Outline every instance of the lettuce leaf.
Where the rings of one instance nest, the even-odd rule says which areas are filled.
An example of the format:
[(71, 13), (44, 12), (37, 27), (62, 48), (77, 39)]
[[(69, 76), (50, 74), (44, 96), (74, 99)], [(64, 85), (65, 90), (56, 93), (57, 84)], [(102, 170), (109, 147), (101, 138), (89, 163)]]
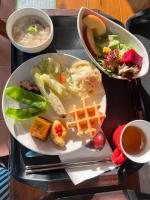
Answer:
[(51, 88), (46, 85), (48, 84), (45, 84), (45, 80), (43, 79), (42, 75), (41, 75), (37, 73), (34, 76), (35, 83), (36, 83), (40, 90), (40, 91), (42, 94), (47, 100), (50, 104), (54, 111), (60, 116), (65, 116), (66, 114), (66, 112), (62, 103), (60, 100), (54, 93), (51, 89)]

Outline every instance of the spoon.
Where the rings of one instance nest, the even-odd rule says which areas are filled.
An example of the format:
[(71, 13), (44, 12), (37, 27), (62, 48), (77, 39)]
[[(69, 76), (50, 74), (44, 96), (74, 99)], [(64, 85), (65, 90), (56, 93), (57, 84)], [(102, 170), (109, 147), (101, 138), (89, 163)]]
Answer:
[(106, 141), (106, 139), (104, 135), (104, 133), (101, 128), (99, 124), (96, 128), (96, 133), (94, 137), (86, 144), (86, 147), (91, 150), (94, 151), (96, 150), (101, 151), (105, 145)]

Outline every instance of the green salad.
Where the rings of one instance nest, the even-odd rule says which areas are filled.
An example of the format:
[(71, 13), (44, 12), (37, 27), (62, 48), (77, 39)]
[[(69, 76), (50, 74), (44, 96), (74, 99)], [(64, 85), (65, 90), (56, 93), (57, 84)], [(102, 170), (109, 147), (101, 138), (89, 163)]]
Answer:
[(100, 37), (96, 37), (95, 40), (96, 45), (100, 50), (100, 54), (97, 58), (97, 62), (102, 66), (109, 76), (117, 75), (120, 76), (125, 77), (129, 79), (133, 79), (131, 78), (140, 71), (142, 64), (142, 60), (143, 58), (136, 52), (135, 48), (122, 42), (119, 36), (120, 35), (113, 35), (109, 34), (111, 35), (105, 35)]

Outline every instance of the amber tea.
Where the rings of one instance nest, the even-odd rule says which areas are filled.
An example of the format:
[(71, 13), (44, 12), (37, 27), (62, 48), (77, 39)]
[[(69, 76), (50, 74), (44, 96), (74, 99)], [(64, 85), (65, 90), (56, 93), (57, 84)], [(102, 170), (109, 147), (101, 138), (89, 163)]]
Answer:
[(135, 126), (128, 126), (124, 131), (122, 138), (122, 145), (124, 149), (127, 152), (125, 153), (131, 154), (133, 155), (138, 154), (142, 152), (146, 145), (146, 137), (143, 131), (139, 128)]

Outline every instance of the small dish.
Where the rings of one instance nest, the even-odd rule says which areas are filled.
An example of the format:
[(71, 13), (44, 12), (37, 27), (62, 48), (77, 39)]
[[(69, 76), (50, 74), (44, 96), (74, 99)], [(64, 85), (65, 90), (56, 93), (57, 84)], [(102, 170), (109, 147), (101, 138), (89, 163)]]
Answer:
[[(79, 11), (77, 21), (77, 27), (79, 36), (81, 40), (83, 46), (86, 52), (95, 65), (106, 74), (109, 75), (109, 73), (99, 64), (95, 58), (91, 53), (88, 48), (84, 38), (85, 25), (83, 22), (83, 18), (88, 15), (94, 15), (101, 19), (104, 23), (106, 27), (108, 34), (110, 31), (110, 33), (119, 35), (120, 39), (125, 43), (135, 48), (138, 54), (143, 57), (143, 61), (142, 66), (140, 71), (131, 78), (134, 79), (139, 78), (141, 77), (147, 74), (147, 73), (149, 69), (149, 58), (146, 50), (142, 43), (133, 35), (125, 29), (119, 25), (105, 17), (85, 7), (82, 7)], [(126, 80), (129, 78), (114, 74), (111, 77), (118, 79)]]
[(24, 52), (31, 53), (36, 53), (41, 51), (45, 49), (49, 46), (52, 41), (54, 32), (53, 28), (53, 24), (51, 18), (43, 11), (39, 9), (31, 8), (24, 8), (14, 11), (9, 17), (6, 24), (6, 31), (9, 38), (13, 45), (20, 50)]

